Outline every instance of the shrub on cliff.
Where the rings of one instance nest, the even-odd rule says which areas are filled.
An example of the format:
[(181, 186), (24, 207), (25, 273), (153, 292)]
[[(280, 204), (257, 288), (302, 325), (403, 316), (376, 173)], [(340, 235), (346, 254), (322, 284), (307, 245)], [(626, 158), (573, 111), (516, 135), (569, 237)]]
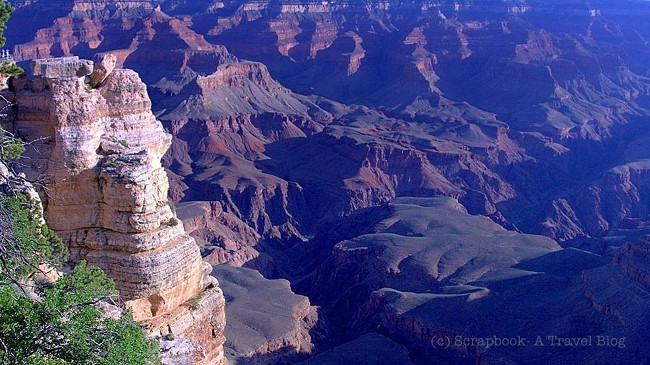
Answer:
[(3, 35), (4, 31), (6, 28), (6, 23), (9, 19), (10, 15), (14, 10), (10, 3), (3, 1), (5, 0), (0, 0), (0, 47), (4, 46), (6, 40)]
[[(14, 137), (0, 127), (0, 161), (5, 162), (9, 162), (18, 159), (25, 151), (25, 146), (23, 142), (19, 139)], [(4, 116), (8, 115), (8, 110), (10, 106), (5, 106), (0, 112), (0, 118)]]
[(40, 221), (40, 213), (31, 199), (25, 194), (17, 193), (12, 196), (0, 196), (0, 255), (2, 272), (0, 276), (0, 284), (12, 284), (19, 285), (38, 269), (38, 264), (45, 262), (58, 266), (62, 265), (67, 258), (67, 249), (55, 233)]
[(99, 364), (104, 365), (127, 364), (153, 364), (159, 362), (155, 343), (146, 339), (143, 331), (128, 315), (115, 319), (107, 316), (98, 303), (115, 303), (118, 299), (114, 283), (101, 269), (86, 266), (85, 262), (80, 262), (70, 274), (64, 275), (53, 283), (38, 283), (27, 279), (31, 274), (38, 273), (40, 264), (60, 262), (66, 255), (65, 248), (51, 230), (34, 218), (29, 199), (19, 195), (0, 199), (0, 364)]
[(157, 351), (152, 342), (148, 342), (139, 326), (129, 318), (115, 319), (106, 316), (96, 305), (101, 300), (109, 300), (117, 295), (112, 281), (99, 269), (87, 266), (81, 261), (70, 275), (63, 276), (53, 284), (35, 289), (40, 300), (35, 300), (19, 293), (6, 286), (0, 288), (0, 363), (7, 364), (97, 364), (105, 365), (128, 364), (150, 364), (157, 362)]
[(17, 78), (25, 74), (25, 70), (19, 66), (12, 62), (11, 62), (5, 61), (7, 62), (2, 62), (0, 65), (0, 74), (2, 74), (10, 76)]

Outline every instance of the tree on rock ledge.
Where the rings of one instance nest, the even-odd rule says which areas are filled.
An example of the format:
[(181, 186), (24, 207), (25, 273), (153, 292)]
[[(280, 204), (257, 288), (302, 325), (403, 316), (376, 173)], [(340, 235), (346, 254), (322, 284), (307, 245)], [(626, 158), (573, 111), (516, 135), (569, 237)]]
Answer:
[(10, 3), (3, 1), (5, 0), (0, 0), (0, 47), (4, 46), (6, 40), (3, 34), (6, 27), (6, 23), (14, 9)]
[(37, 299), (20, 294), (8, 287), (0, 287), (0, 364), (55, 365), (72, 364), (113, 365), (124, 364), (145, 365), (158, 363), (157, 353), (154, 344), (146, 340), (143, 331), (129, 318), (112, 318), (97, 306), (100, 302), (116, 296), (114, 284), (99, 268), (87, 267), (82, 261), (71, 274), (62, 276), (59, 280), (49, 285), (36, 288)]

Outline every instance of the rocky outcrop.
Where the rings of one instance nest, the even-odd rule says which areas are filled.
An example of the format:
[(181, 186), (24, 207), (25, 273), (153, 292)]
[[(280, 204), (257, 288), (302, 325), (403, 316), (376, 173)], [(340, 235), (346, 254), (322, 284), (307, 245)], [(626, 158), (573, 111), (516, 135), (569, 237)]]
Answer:
[[(327, 101), (298, 99), (296, 95), (287, 95), (324, 113), (338, 113), (335, 122), (326, 124), (310, 114), (284, 115), (274, 112), (218, 118), (219, 104), (206, 104), (209, 99), (204, 98), (199, 109), (186, 108), (190, 114), (211, 111), (215, 117), (201, 116), (195, 120), (172, 120), (165, 123), (174, 137), (173, 147), (167, 155), (166, 163), (177, 175), (173, 198), (182, 201), (206, 200), (216, 202), (224, 213), (212, 218), (231, 228), (237, 240), (239, 254), (216, 248), (212, 256), (213, 262), (241, 262), (244, 257), (258, 257), (247, 247), (255, 238), (237, 222), (243, 222), (264, 238), (280, 241), (285, 247), (290, 246), (312, 233), (314, 227), (326, 218), (347, 214), (361, 208), (385, 203), (398, 196), (436, 194), (459, 198), (475, 214), (485, 214), (497, 221), (506, 224), (495, 205), (516, 197), (516, 192), (490, 167), (500, 163), (508, 163), (523, 158), (504, 127), (486, 122), (481, 128), (464, 121), (441, 136), (448, 140), (433, 136), (436, 126), (424, 126), (387, 117), (383, 114), (361, 107), (331, 106)], [(212, 243), (223, 247), (224, 239), (217, 239)], [(388, 130), (385, 125), (395, 125), (397, 131)], [(180, 117), (180, 113), (176, 116), (162, 115), (163, 119)]]
[[(345, 306), (358, 300), (366, 300), (365, 296), (383, 286), (400, 290), (418, 292), (451, 285), (465, 285), (476, 281), (492, 272), (559, 250), (559, 245), (548, 238), (510, 232), (486, 218), (468, 215), (464, 207), (452, 198), (402, 198), (394, 199), (388, 206), (370, 208), (351, 215), (351, 221), (368, 220), (362, 231), (334, 244), (330, 255), (314, 273), (310, 287), (317, 288), (313, 295), (316, 300), (326, 299), (327, 306)], [(322, 240), (330, 235), (324, 230), (317, 239)], [(343, 308), (339, 308), (341, 313), (349, 312)], [(338, 229), (346, 229), (345, 224)]]
[(648, 208), (650, 201), (650, 155), (646, 147), (650, 138), (645, 132), (634, 136), (630, 136), (625, 149), (613, 166), (604, 171), (587, 185), (550, 202), (544, 202), (545, 219), (541, 222), (535, 222), (535, 218), (529, 219), (533, 223), (539, 223), (532, 230), (562, 241), (579, 240), (583, 237), (602, 237), (617, 229), (639, 229), (647, 223), (650, 212)]
[[(121, 297), (132, 311), (135, 319), (145, 325), (151, 334), (172, 332), (201, 346), (203, 350), (202, 364), (219, 364), (224, 362), (223, 354), (224, 298), (216, 280), (209, 276), (211, 266), (202, 260), (196, 243), (185, 231), (167, 201), (168, 181), (160, 160), (172, 141), (151, 112), (151, 105), (145, 86), (133, 70), (113, 70), (96, 89), (86, 83), (87, 77), (93, 77), (93, 62), (71, 58), (38, 60), (33, 63), (33, 74), (38, 77), (32, 81), (22, 80), (14, 85), (18, 112), (13, 128), (14, 132), (30, 141), (35, 140), (28, 152), (32, 162), (28, 173), (44, 183), (43, 195), (46, 221), (70, 247), (72, 261), (83, 259), (100, 267), (115, 281)], [(108, 73), (109, 66), (102, 63), (99, 68)]]
[[(272, 79), (263, 64), (229, 59), (226, 63), (216, 66), (215, 71), (205, 72), (188, 63), (200, 73), (174, 96), (166, 98), (159, 103), (164, 109), (161, 118), (173, 137), (173, 144), (164, 161), (177, 176), (171, 196), (176, 201), (208, 200), (213, 207), (219, 206), (219, 212), (208, 213), (210, 221), (204, 220), (196, 234), (208, 246), (210, 262), (217, 263), (227, 262), (239, 265), (258, 257), (257, 243), (264, 238), (276, 241), (294, 241), (304, 235), (302, 218), (295, 216), (297, 212), (308, 213), (300, 185), (263, 172), (255, 163), (264, 158), (265, 145), (279, 141), (305, 137), (319, 132), (332, 117), (307, 99), (291, 92)], [(203, 170), (204, 174), (196, 175), (197, 170)]]
[(219, 265), (214, 268), (213, 275), (218, 278), (226, 294), (226, 305), (228, 313), (228, 322), (225, 332), (227, 337), (226, 346), (227, 356), (231, 358), (233, 363), (242, 364), (277, 364), (292, 363), (309, 355), (314, 347), (311, 331), (315, 326), (318, 319), (317, 308), (310, 305), (309, 298), (294, 294), (287, 280), (267, 280), (255, 270)]
[(161, 365), (192, 365), (200, 361), (203, 355), (203, 352), (201, 348), (186, 339), (178, 339), (174, 338), (166, 339), (165, 338), (161, 340), (160, 348), (161, 360)]
[(614, 264), (626, 275), (631, 279), (647, 288), (650, 288), (650, 236), (646, 236), (635, 242), (631, 242), (624, 245), (617, 251), (614, 260)]
[(100, 57), (96, 63), (93, 71), (90, 77), (89, 85), (92, 87), (96, 87), (106, 79), (116, 66), (117, 60), (116, 56), (112, 54), (105, 54)]
[(204, 250), (204, 260), (214, 265), (226, 263), (231, 265), (240, 266), (259, 257), (260, 253), (254, 248), (261, 239), (261, 234), (231, 213), (224, 211), (220, 202), (191, 201), (176, 203), (176, 211), (178, 216), (183, 222), (186, 230)]

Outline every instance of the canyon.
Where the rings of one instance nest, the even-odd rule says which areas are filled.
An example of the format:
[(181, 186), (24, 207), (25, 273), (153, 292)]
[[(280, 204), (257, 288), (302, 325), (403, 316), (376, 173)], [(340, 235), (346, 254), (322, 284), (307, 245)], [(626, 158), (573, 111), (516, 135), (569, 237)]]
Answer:
[[(356, 363), (377, 364), (377, 356), (354, 357), (354, 351), (383, 352), (395, 363), (495, 364), (500, 363), (637, 363), (650, 357), (642, 347), (648, 298), (647, 256), (650, 192), (648, 121), (650, 117), (649, 3), (641, 1), (405, 1), (401, 2), (219, 1), (17, 0), (5, 34), (14, 58), (21, 66), (42, 58), (78, 56), (74, 80), (51, 77), (47, 61), (37, 61), (34, 81), (14, 80), (18, 115), (16, 131), (32, 138), (50, 137), (35, 144), (32, 176), (51, 181), (45, 201), (47, 222), (68, 242), (76, 259), (83, 257), (107, 270), (141, 319), (155, 328), (166, 327), (159, 320), (205, 289), (217, 299), (204, 300), (226, 333), (224, 353), (232, 363), (333, 363), (344, 358)], [(441, 349), (431, 345), (432, 338), (487, 337), (494, 335), (532, 339), (543, 336), (628, 338), (627, 348), (597, 347), (556, 351), (530, 346), (519, 349), (465, 345)], [(139, 273), (138, 258), (160, 263), (161, 274)], [(84, 78), (97, 69), (95, 82), (84, 92)], [(131, 256), (127, 271), (120, 272), (125, 253)], [(128, 282), (137, 276), (150, 279), (147, 283)], [(198, 326), (184, 321), (187, 331)]]

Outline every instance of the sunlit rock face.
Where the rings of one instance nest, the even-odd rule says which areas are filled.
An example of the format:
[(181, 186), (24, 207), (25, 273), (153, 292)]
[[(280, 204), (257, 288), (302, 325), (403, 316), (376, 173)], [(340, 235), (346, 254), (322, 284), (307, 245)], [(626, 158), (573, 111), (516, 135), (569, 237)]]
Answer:
[(18, 114), (13, 127), (16, 133), (34, 142), (27, 153), (31, 157), (28, 173), (43, 182), (43, 194), (46, 221), (69, 246), (73, 261), (84, 260), (103, 269), (115, 281), (121, 297), (133, 312), (134, 319), (146, 325), (150, 333), (173, 332), (203, 346), (203, 364), (223, 363), (224, 298), (215, 279), (210, 276), (211, 266), (203, 261), (194, 239), (185, 233), (183, 226), (169, 206), (167, 195), (169, 184), (160, 160), (171, 144), (171, 139), (151, 112), (151, 104), (144, 84), (133, 70), (113, 69), (95, 89), (87, 83), (95, 76), (93, 62), (76, 58), (36, 60), (31, 69), (36, 78), (32, 81), (20, 80), (15, 85)]

